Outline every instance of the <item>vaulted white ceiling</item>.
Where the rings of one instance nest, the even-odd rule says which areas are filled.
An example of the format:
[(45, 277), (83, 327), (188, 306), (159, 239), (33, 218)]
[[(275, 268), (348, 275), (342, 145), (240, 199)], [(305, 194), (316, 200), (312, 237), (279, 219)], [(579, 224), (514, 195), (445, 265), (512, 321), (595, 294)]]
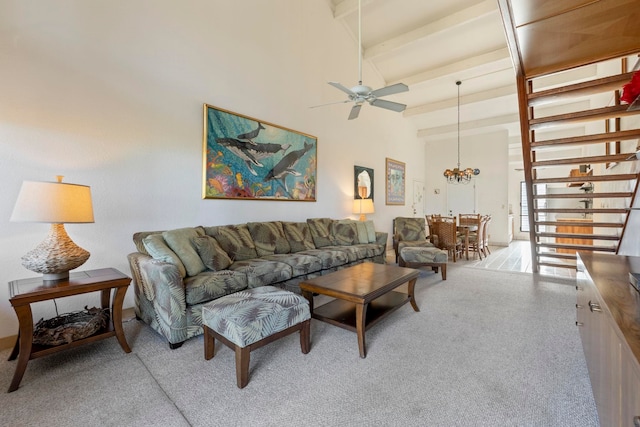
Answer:
[[(375, 70), (387, 85), (402, 82), (409, 86), (408, 92), (384, 98), (406, 104), (408, 108), (401, 114), (414, 123), (419, 137), (425, 139), (437, 139), (450, 136), (457, 130), (457, 80), (462, 81), (460, 118), (462, 131), (481, 132), (497, 129), (508, 129), (512, 136), (519, 137), (518, 113), (515, 76), (498, 7), (497, 0), (456, 0), (438, 1), (416, 0), (362, 0), (362, 46), (363, 60)], [(357, 45), (358, 35), (358, 0), (327, 0), (335, 18), (345, 24)]]

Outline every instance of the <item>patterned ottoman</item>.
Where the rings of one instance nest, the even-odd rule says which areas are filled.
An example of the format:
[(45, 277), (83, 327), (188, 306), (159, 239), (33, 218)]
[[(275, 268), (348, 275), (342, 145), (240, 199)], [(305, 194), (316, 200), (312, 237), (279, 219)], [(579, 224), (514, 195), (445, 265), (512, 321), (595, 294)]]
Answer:
[(400, 252), (400, 255), (398, 265), (402, 267), (410, 267), (431, 266), (433, 270), (437, 273), (439, 268), (441, 268), (442, 279), (446, 281), (446, 269), (448, 257), (448, 252), (434, 247), (403, 247)]
[(235, 351), (237, 386), (244, 389), (249, 380), (249, 372), (250, 352), (293, 332), (300, 331), (301, 350), (306, 355), (310, 349), (310, 313), (308, 301), (300, 295), (271, 286), (264, 286), (245, 290), (219, 298), (203, 306), (202, 311), (205, 359), (209, 360), (215, 356), (215, 338)]

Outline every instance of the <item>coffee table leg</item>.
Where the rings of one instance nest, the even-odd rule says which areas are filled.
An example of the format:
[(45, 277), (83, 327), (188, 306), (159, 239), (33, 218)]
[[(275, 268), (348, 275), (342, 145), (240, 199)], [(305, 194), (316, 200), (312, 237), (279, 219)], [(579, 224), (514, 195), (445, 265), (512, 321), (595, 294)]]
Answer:
[(410, 302), (414, 310), (414, 311), (419, 312), (420, 310), (415, 300), (414, 291), (415, 285), (417, 278), (413, 278), (415, 279), (410, 280), (408, 284), (408, 293), (410, 300)]
[(303, 297), (307, 299), (309, 303), (310, 313), (313, 314), (313, 293), (308, 291), (302, 291), (302, 293)]
[(355, 304), (356, 312), (356, 329), (358, 340), (359, 352), (361, 358), (366, 358), (365, 328), (366, 313), (368, 304), (359, 304)]

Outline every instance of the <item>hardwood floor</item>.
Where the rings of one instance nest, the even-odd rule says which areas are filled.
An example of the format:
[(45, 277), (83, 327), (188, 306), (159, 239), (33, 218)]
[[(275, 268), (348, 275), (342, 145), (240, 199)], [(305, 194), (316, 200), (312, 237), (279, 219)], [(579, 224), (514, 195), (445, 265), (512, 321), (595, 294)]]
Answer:
[[(468, 261), (463, 257), (454, 264), (450, 258), (447, 268), (466, 267), (479, 268), (491, 270), (516, 271), (519, 272), (532, 273), (531, 252), (531, 247), (529, 241), (517, 240), (513, 240), (508, 247), (500, 246), (490, 246), (491, 254), (481, 260), (476, 257), (474, 260), (472, 252)], [(551, 276), (565, 278), (576, 278), (575, 268), (560, 268), (541, 266), (540, 271), (541, 275)], [(387, 262), (391, 263), (395, 263), (393, 252), (390, 250), (387, 254)]]
[[(467, 261), (464, 258), (461, 262), (470, 267), (494, 270), (515, 271), (532, 273), (531, 252), (531, 247), (529, 241), (515, 240), (507, 247), (490, 246), (491, 254), (482, 260), (475, 259)], [(545, 275), (568, 278), (575, 278), (576, 274), (575, 269), (567, 268), (560, 268), (540, 266), (540, 274)]]

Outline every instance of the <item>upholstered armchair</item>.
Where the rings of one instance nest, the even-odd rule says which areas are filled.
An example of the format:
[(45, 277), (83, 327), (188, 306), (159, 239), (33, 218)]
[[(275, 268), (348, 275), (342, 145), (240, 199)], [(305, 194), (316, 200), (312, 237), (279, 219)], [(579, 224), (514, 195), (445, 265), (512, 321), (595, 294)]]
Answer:
[(393, 246), (395, 254), (395, 262), (398, 262), (400, 251), (403, 247), (436, 247), (426, 238), (425, 223), (425, 218), (402, 217), (398, 217), (393, 220)]

